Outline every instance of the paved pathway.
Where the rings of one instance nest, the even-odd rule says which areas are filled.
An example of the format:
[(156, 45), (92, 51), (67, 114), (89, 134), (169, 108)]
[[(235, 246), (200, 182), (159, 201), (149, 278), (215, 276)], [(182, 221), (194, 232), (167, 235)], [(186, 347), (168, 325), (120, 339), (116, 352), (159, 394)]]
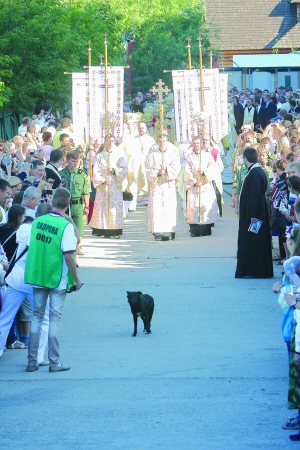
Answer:
[[(26, 373), (26, 351), (7, 351), (0, 362), (1, 398), (0, 448), (19, 450), (69, 449), (73, 450), (204, 450), (289, 449), (297, 446), (288, 439), (289, 432), (281, 430), (281, 422), (290, 415), (286, 407), (287, 389), (287, 356), (280, 329), (281, 315), (276, 296), (271, 291), (272, 280), (234, 280), (237, 221), (229, 205), (229, 198), (226, 194), (224, 218), (213, 228), (213, 237), (190, 238), (185, 220), (180, 212), (179, 230), (173, 242), (156, 242), (146, 231), (146, 207), (141, 207), (127, 218), (123, 237), (118, 241), (91, 237), (89, 230), (84, 241), (86, 255), (80, 258), (80, 273), (85, 285), (80, 292), (68, 296), (64, 312), (61, 345), (61, 362), (72, 365), (69, 372), (53, 374), (43, 368), (33, 373)], [(143, 335), (140, 322), (137, 337), (132, 338), (133, 324), (126, 296), (126, 290), (137, 290), (154, 295), (155, 305), (151, 335)], [(276, 277), (280, 277), (280, 267), (275, 265)]]

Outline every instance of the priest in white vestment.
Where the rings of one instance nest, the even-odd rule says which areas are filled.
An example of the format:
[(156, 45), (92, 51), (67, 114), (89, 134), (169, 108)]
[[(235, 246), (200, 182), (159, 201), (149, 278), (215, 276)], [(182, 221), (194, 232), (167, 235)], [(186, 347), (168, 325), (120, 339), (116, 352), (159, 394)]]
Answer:
[(138, 168), (136, 164), (137, 173), (135, 176), (135, 180), (138, 192), (138, 205), (148, 205), (149, 189), (149, 185), (146, 173), (145, 165), (147, 157), (151, 148), (155, 143), (155, 139), (151, 136), (147, 134), (147, 127), (145, 123), (139, 121), (138, 128), (139, 134), (135, 138), (135, 145), (138, 151), (141, 156), (141, 162)]
[(93, 170), (93, 183), (96, 190), (96, 195), (92, 217), (89, 225), (93, 230), (92, 234), (99, 236), (103, 235), (107, 238), (112, 237), (119, 239), (123, 229), (123, 194), (122, 183), (127, 175), (127, 166), (123, 149), (114, 145), (116, 139), (111, 135), (105, 136), (104, 149), (98, 155)]
[(187, 222), (190, 226), (190, 233), (191, 237), (211, 235), (211, 225), (218, 220), (219, 216), (217, 200), (213, 182), (218, 179), (219, 173), (219, 169), (210, 153), (201, 149), (201, 142), (200, 137), (194, 137), (192, 141), (193, 151), (186, 158), (184, 181), (187, 191)]
[(146, 161), (146, 170), (148, 179), (150, 183), (150, 191), (147, 215), (148, 221), (148, 232), (153, 234), (156, 240), (164, 241), (175, 238), (177, 223), (177, 203), (176, 180), (181, 168), (179, 151), (176, 146), (167, 141), (167, 136), (164, 134), (162, 138), (158, 137), (158, 143), (151, 148)]

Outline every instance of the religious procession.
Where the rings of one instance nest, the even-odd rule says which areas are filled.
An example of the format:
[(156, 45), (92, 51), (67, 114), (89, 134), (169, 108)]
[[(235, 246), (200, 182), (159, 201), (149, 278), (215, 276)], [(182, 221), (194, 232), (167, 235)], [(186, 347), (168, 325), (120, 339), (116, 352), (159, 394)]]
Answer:
[[(28, 365), (25, 371), (32, 372), (48, 364), (50, 372), (68, 371), (71, 367), (60, 362), (59, 335), (62, 311), (67, 292), (78, 291), (83, 285), (77, 270), (84, 252), (84, 231), (91, 228), (94, 239), (119, 239), (123, 236), (124, 220), (141, 206), (147, 206), (146, 226), (154, 241), (175, 241), (179, 207), (183, 210), (186, 221), (186, 234), (193, 238), (210, 236), (214, 224), (222, 214), (222, 176), (225, 154), (221, 141), (228, 128), (228, 114), (221, 104), (227, 104), (227, 75), (220, 74), (218, 69), (204, 69), (202, 65), (201, 40), (199, 36), (199, 69), (173, 72), (173, 93), (160, 78), (146, 93), (137, 92), (128, 103), (124, 101), (124, 67), (108, 65), (108, 41), (105, 33), (104, 48), (104, 61), (98, 66), (91, 66), (89, 49), (87, 71), (72, 73), (72, 108), (61, 113), (53, 109), (52, 104), (36, 105), (33, 116), (23, 117), (17, 133), (12, 139), (1, 143), (0, 179), (1, 221), (0, 228), (2, 288), (0, 323), (0, 357), (6, 349), (28, 349)], [(47, 268), (43, 267), (42, 260), (48, 260)], [(43, 357), (48, 343), (48, 358)]]
[[(173, 90), (169, 89), (161, 79), (152, 87), (134, 94), (129, 102), (124, 100), (124, 67), (107, 65), (107, 38), (103, 65), (89, 66), (86, 72), (72, 74), (72, 108), (63, 112), (53, 111), (51, 104), (37, 105), (32, 117), (24, 117), (16, 135), (11, 140), (2, 142), (0, 181), (1, 218), (0, 237), (2, 260), (2, 286), (0, 324), (0, 356), (8, 349), (28, 349), (27, 373), (48, 365), (50, 373), (70, 370), (70, 366), (61, 362), (59, 336), (62, 312), (67, 292), (78, 291), (83, 285), (78, 272), (80, 257), (85, 254), (84, 243), (85, 233), (91, 228), (94, 240), (122, 239), (125, 220), (140, 207), (147, 208), (145, 226), (154, 241), (172, 243), (176, 237), (179, 208), (186, 219), (186, 234), (198, 244), (204, 239), (213, 239), (212, 230), (223, 214), (223, 173), (226, 168), (232, 185), (231, 205), (239, 220), (237, 239), (237, 261), (235, 278), (273, 278), (273, 263), (282, 265), (284, 272), (282, 283), (276, 283), (273, 290), (281, 291), (283, 305), (293, 314), (298, 308), (297, 297), (288, 292), (289, 280), (297, 286), (299, 261), (300, 217), (300, 112), (299, 91), (294, 92), (288, 87), (279, 87), (273, 93), (259, 89), (228, 90), (228, 76), (217, 69), (204, 69), (201, 60), (201, 41), (199, 41), (199, 69), (172, 70)], [(293, 410), (300, 407), (295, 395), (298, 391), (298, 366), (294, 363), (289, 393), (289, 405)], [(292, 327), (284, 335), (289, 353), (300, 350), (292, 339)], [(285, 429), (298, 429), (299, 415), (283, 424)], [(39, 269), (45, 258), (49, 263), (42, 273)]]

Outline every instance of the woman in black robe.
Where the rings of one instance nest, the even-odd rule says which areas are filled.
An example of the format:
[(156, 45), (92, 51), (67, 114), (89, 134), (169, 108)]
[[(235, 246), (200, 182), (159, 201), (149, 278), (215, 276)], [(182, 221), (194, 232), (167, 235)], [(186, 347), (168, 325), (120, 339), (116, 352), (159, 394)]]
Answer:
[[(271, 238), (267, 205), (265, 195), (267, 188), (267, 179), (264, 171), (258, 163), (258, 155), (256, 150), (252, 148), (246, 148), (243, 154), (244, 163), (249, 171), (244, 181), (240, 196), (238, 246), (237, 265), (235, 278), (269, 278), (273, 277), (273, 266), (272, 261)], [(257, 234), (249, 231), (248, 230), (251, 223), (251, 219), (257, 219), (262, 221), (262, 225)]]

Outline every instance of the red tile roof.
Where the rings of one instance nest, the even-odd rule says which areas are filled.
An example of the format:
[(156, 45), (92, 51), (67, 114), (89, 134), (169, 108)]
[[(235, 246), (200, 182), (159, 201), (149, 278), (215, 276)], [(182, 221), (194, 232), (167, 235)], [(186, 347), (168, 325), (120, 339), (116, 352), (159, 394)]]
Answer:
[(297, 4), (300, 0), (210, 0), (206, 0), (206, 18), (207, 22), (220, 29), (219, 38), (213, 38), (213, 46), (222, 50), (254, 50), (276, 48), (281, 49), (285, 48), (290, 49), (300, 50), (300, 23), (297, 19)]

